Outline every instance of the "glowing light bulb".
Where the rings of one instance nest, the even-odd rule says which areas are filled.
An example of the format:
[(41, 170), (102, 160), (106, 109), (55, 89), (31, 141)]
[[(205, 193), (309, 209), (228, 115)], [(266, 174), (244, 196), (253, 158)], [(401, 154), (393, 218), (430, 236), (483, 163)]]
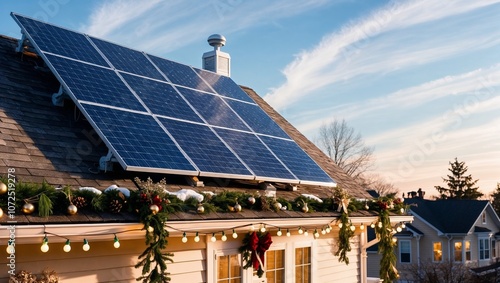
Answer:
[(195, 242), (199, 242), (200, 240), (199, 234), (197, 231), (196, 234), (194, 238), (194, 240)]
[(401, 232), (402, 230), (402, 228), (398, 226), (396, 229), (397, 232)]
[(184, 231), (183, 236), (181, 240), (183, 243), (186, 243), (188, 240), (185, 232)]
[(227, 235), (226, 237), (225, 232), (222, 232), (222, 236), (221, 239), (222, 241), (226, 241), (227, 239)]
[(120, 243), (119, 240), (115, 234), (114, 241), (113, 245), (115, 247), (113, 248), (118, 248), (120, 247)]
[(265, 225), (262, 225), (260, 229), (260, 230), (262, 233), (266, 232), (266, 228)]
[(327, 233), (325, 229), (324, 228), (321, 230), (321, 234), (324, 235)]
[(291, 234), (288, 228), (287, 231), (286, 236), (289, 237), (291, 236)]
[(70, 240), (68, 239), (63, 247), (63, 251), (65, 252), (69, 252), (71, 251)]
[(84, 251), (88, 251), (90, 250), (90, 246), (88, 240), (86, 239), (84, 239), (84, 243), (82, 247), (82, 248)]
[(45, 253), (49, 251), (48, 240), (47, 236), (45, 236), (43, 240), (42, 246), (41, 247), (41, 251)]
[(15, 253), (15, 244), (10, 241), (8, 241), (8, 244), (6, 248), (6, 252), (9, 254), (11, 254)]
[(339, 228), (342, 228), (343, 227), (343, 223), (341, 221), (338, 225)]
[(360, 226), (360, 230), (364, 230), (365, 228), (364, 224), (362, 223)]
[(327, 233), (330, 233), (331, 231), (331, 227), (329, 226), (327, 226), (325, 230), (326, 230)]
[(213, 233), (211, 239), (212, 242), (215, 242), (216, 240), (215, 233)]
[(356, 227), (353, 225), (350, 226), (351, 231), (355, 231)]
[(402, 229), (406, 228), (406, 226), (404, 222), (401, 224), (401, 228), (404, 228)]
[(303, 227), (299, 227), (298, 232), (299, 234), (303, 234), (304, 232), (302, 228)]
[(393, 237), (392, 240), (395, 244), (397, 242), (397, 238)]
[(279, 229), (277, 232), (277, 236), (282, 236), (282, 232), (280, 228)]
[(320, 236), (318, 231), (315, 229), (314, 234), (313, 234), (315, 238), (319, 238), (319, 236)]
[(150, 226), (148, 226), (147, 231), (151, 233), (154, 231), (154, 228)]
[(308, 231), (306, 230), (305, 229), (304, 236), (308, 236)]
[(383, 225), (382, 222), (378, 222), (378, 227), (381, 228), (382, 228)]
[(234, 229), (233, 230), (232, 236), (234, 239), (238, 238), (238, 234), (236, 233)]
[(370, 226), (372, 229), (375, 228), (375, 224), (373, 223), (371, 223)]

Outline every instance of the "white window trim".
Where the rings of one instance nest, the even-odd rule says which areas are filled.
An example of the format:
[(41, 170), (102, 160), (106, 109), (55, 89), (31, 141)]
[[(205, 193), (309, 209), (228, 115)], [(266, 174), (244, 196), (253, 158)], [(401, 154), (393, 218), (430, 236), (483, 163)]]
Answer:
[[(472, 260), (472, 242), (469, 240), (464, 240), (463, 243), (463, 261), (466, 262), (471, 262)], [(470, 260), (467, 260), (467, 255), (466, 257), (467, 251), (467, 247), (466, 242), (469, 242), (469, 246)]]
[[(411, 240), (399, 240), (398, 251), (399, 249), (399, 256), (398, 254), (399, 259), (399, 263), (404, 264), (411, 264), (412, 262), (412, 245)], [(403, 242), (407, 242), (409, 243), (409, 247), (410, 261), (408, 262), (402, 262), (401, 253), (401, 243)]]
[[(439, 262), (443, 262), (443, 242), (441, 241), (433, 241), (432, 244), (432, 254), (433, 254), (432, 258), (432, 262), (439, 263)], [(436, 243), (440, 243), (441, 245), (441, 260), (438, 261), (434, 260), (434, 244)]]
[[(317, 250), (316, 245), (316, 241), (312, 240), (302, 241), (298, 240), (304, 235), (296, 236), (289, 238), (285, 236), (280, 237), (273, 235), (273, 243), (270, 248), (270, 250), (285, 250), (285, 282), (293, 282), (295, 277), (295, 249), (300, 248), (309, 247), (311, 250), (311, 282), (317, 282), (317, 278), (318, 274), (317, 269), (317, 262), (313, 260), (316, 256)], [(212, 283), (217, 282), (217, 275), (218, 271), (217, 260), (217, 256), (220, 256), (234, 254), (239, 254), (238, 250), (241, 243), (241, 241), (230, 241), (224, 242), (220, 241), (212, 242), (208, 239), (211, 237), (207, 237), (207, 279), (208, 283)], [(253, 283), (253, 268), (243, 269), (242, 267), (242, 283)]]
[[(482, 237), (478, 238), (478, 261), (490, 261), (492, 257), (491, 254), (491, 239), (488, 237)], [(487, 258), (481, 259), (480, 256), (480, 251), (481, 253), (480, 246), (480, 242), (483, 241), (484, 241), (488, 243), (488, 245), (489, 257)]]

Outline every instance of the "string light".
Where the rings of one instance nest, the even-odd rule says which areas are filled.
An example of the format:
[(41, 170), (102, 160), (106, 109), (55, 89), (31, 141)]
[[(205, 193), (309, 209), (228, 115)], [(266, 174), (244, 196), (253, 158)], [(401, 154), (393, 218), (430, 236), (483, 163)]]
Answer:
[(261, 225), (260, 230), (262, 233), (266, 232), (266, 228), (265, 225)]
[(15, 251), (15, 246), (13, 242), (9, 240), (8, 243), (6, 250), (7, 253), (9, 254), (13, 254)]
[(194, 240), (195, 242), (199, 242), (200, 240), (199, 234), (197, 231), (196, 234), (194, 238)]
[(286, 236), (289, 237), (291, 236), (291, 234), (288, 228), (287, 231)]
[(326, 231), (323, 227), (321, 230), (321, 234), (324, 235), (326, 234)]
[(317, 230), (316, 228), (314, 231), (314, 235), (313, 233), (314, 237), (315, 239), (316, 237), (316, 239), (320, 237), (318, 236), (320, 236), (318, 231)]
[(373, 230), (375, 227), (375, 223), (372, 222), (370, 225), (370, 226)]
[(395, 244), (397, 242), (397, 238), (393, 237), (392, 240)]
[(308, 231), (306, 230), (305, 229), (304, 236), (308, 236)]
[(211, 241), (214, 242), (216, 241), (215, 233), (212, 233)]
[(67, 239), (65, 245), (63, 247), (63, 251), (66, 252), (70, 252), (71, 250), (70, 241), (71, 240)]
[(238, 235), (235, 231), (235, 229), (233, 229), (232, 237), (235, 239), (238, 238)]
[(406, 228), (406, 226), (404, 222), (402, 222), (401, 227), (401, 228), (405, 229), (403, 228)]
[(304, 232), (302, 228), (303, 227), (299, 227), (298, 229), (298, 233), (301, 234), (305, 233)]
[(402, 228), (398, 226), (396, 229), (397, 232), (401, 232), (402, 230)]
[(113, 244), (114, 248), (118, 248), (120, 247), (120, 243), (118, 237), (117, 238), (116, 233), (114, 237), (114, 242)]
[(148, 226), (147, 231), (151, 233), (154, 232), (154, 228), (150, 226)]
[(181, 240), (183, 243), (186, 243), (188, 240), (185, 232), (184, 231), (183, 236)]
[(381, 228), (382, 228), (383, 225), (382, 222), (378, 222), (378, 227)]
[(278, 236), (282, 236), (282, 232), (280, 227), (276, 234)]
[(364, 230), (365, 228), (364, 224), (362, 223), (360, 226), (360, 230)]
[(331, 232), (331, 228), (330, 225), (328, 225), (325, 230), (326, 230), (327, 233), (330, 233)]
[(41, 250), (44, 254), (45, 253), (49, 251), (48, 240), (47, 236), (45, 235), (43, 239), (42, 246), (41, 245)]
[(352, 232), (353, 230), (353, 233), (356, 229), (356, 227), (355, 226), (351, 224), (350, 228)]
[(226, 236), (224, 231), (223, 230), (221, 240), (224, 241), (228, 240), (227, 239), (227, 236)]
[(341, 222), (339, 222), (338, 225), (339, 228), (342, 228), (343, 227), (343, 223)]
[(88, 240), (86, 239), (83, 240), (84, 243), (82, 247), (82, 248), (84, 251), (88, 251), (90, 250), (90, 246)]

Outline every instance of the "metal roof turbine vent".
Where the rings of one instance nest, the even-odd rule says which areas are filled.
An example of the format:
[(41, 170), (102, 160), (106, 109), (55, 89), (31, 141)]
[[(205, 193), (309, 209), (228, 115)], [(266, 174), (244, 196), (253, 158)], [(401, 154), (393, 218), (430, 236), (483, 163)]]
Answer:
[(207, 40), (209, 44), (214, 47), (214, 50), (204, 53), (202, 59), (203, 69), (207, 70), (212, 71), (221, 75), (230, 76), (230, 54), (220, 51), (220, 48), (226, 44), (226, 38), (222, 35), (218, 34), (214, 34), (209, 36)]

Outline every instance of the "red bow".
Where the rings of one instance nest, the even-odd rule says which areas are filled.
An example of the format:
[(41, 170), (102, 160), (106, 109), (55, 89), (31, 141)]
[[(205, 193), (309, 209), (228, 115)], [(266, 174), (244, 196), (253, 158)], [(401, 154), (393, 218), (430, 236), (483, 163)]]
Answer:
[(269, 248), (272, 243), (271, 236), (268, 232), (260, 238), (255, 231), (250, 236), (249, 246), (252, 253), (251, 257), (254, 270), (258, 270), (263, 269), (264, 261), (264, 257), (265, 253)]

